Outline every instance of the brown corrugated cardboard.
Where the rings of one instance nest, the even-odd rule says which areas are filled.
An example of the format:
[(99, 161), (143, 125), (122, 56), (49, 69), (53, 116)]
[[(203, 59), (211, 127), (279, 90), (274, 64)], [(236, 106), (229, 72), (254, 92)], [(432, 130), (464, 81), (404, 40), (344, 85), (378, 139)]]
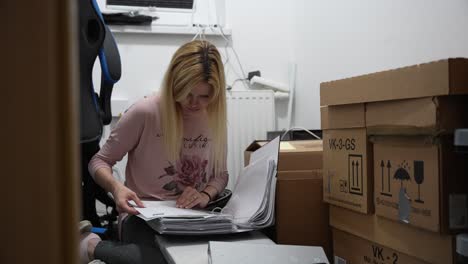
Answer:
[(333, 228), (334, 260), (334, 264), (348, 264), (374, 263), (383, 264), (396, 264), (400, 263), (409, 264), (423, 264), (427, 262), (405, 254), (379, 244)]
[[(322, 151), (323, 149), (321, 140), (301, 140), (299, 141), (282, 141), (280, 144), (280, 148), (278, 170), (281, 171), (308, 170), (322, 169)], [(269, 141), (255, 141), (247, 147), (244, 153), (244, 164), (247, 165), (250, 158), (251, 153), (267, 143)]]
[(330, 225), (335, 228), (395, 250), (413, 257), (421, 259), (430, 263), (439, 264), (448, 264), (453, 263), (455, 255), (455, 250), (454, 237), (445, 235), (440, 235), (435, 233), (412, 227), (374, 215), (367, 215), (361, 214), (342, 208), (334, 206), (330, 206)]
[(372, 166), (372, 148), (367, 139), (367, 135), (365, 127), (365, 104), (351, 104), (349, 105), (344, 105), (325, 107), (321, 107), (321, 112), (324, 147), (323, 161), (324, 177), (323, 185), (324, 189), (324, 201), (336, 205), (351, 209), (363, 213), (369, 213), (373, 212), (372, 203), (373, 199)]
[(366, 104), (365, 119), (368, 135), (390, 135), (394, 134), (405, 135), (435, 135), (449, 133), (453, 133), (454, 129), (468, 126), (468, 96), (457, 95), (459, 96), (426, 97), (414, 99), (396, 100), (391, 101), (368, 103)]
[(329, 203), (347, 208), (363, 213), (369, 213), (373, 212), (372, 202), (373, 198), (372, 165), (372, 149), (367, 139), (366, 128), (355, 128), (351, 129), (323, 130), (324, 149), (323, 154), (323, 161), (324, 179), (323, 183), (324, 195), (324, 201)]
[(461, 58), (443, 60), (380, 72), (341, 80), (321, 83), (320, 88), (321, 102), (321, 106), (332, 105), (336, 105), (404, 99), (446, 95), (455, 94), (464, 94), (468, 93), (468, 59)]
[(353, 128), (360, 128), (365, 127), (365, 108), (364, 104), (349, 104), (351, 105), (327, 106), (321, 107), (321, 129), (330, 129)]
[(276, 199), (276, 243), (281, 244), (308, 245), (323, 247), (328, 256), (331, 256), (331, 234), (329, 226), (329, 216), (328, 205), (322, 201), (322, 170), (314, 171), (278, 171), (278, 177)]
[(415, 227), (437, 232), (459, 231), (468, 228), (468, 214), (467, 210), (468, 192), (468, 166), (466, 162), (466, 157), (453, 153), (453, 137), (448, 136), (440, 137), (399, 137), (381, 136), (372, 138), (374, 145), (375, 205), (376, 214), (387, 218), (405, 223)]

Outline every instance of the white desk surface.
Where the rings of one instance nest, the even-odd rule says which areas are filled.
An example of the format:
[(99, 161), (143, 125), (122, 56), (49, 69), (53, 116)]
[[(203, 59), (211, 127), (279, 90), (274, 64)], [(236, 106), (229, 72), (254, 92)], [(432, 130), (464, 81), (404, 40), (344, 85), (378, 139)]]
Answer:
[(229, 242), (234, 241), (239, 242), (263, 244), (276, 244), (260, 231), (253, 231), (251, 232), (239, 233), (235, 234), (223, 235), (197, 236), (178, 236), (156, 235), (156, 243), (160, 248), (168, 264), (208, 264), (208, 241), (218, 241)]
[(239, 242), (230, 242), (210, 241), (209, 245), (211, 252), (211, 263), (216, 264), (258, 264), (262, 263), (269, 264), (329, 264), (328, 260), (322, 247), (312, 246), (282, 245), (268, 245)]

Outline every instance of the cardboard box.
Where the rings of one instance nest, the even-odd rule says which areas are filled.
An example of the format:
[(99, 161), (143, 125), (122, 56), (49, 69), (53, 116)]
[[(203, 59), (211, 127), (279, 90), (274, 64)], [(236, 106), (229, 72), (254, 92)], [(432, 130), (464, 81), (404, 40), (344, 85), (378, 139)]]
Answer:
[(322, 246), (326, 252), (327, 256), (331, 256), (331, 234), (329, 224), (329, 207), (322, 199), (322, 170), (316, 171), (278, 171), (278, 177), (276, 199), (276, 222), (275, 227), (276, 243), (281, 244)]
[(363, 213), (369, 213), (373, 212), (373, 208), (372, 203), (373, 199), (372, 164), (372, 149), (367, 137), (367, 133), (365, 127), (365, 111), (364, 104), (323, 107), (321, 109), (323, 136), (324, 145), (323, 158), (324, 183), (323, 188), (324, 200), (328, 203), (340, 206)]
[(468, 96), (460, 95), (455, 96), (425, 97), (421, 98), (367, 103), (365, 106), (365, 119), (368, 135), (429, 135), (450, 134), (457, 128), (468, 127)]
[[(468, 59), (460, 58), (439, 61), (325, 83), (321, 83), (322, 126), (324, 138), (324, 200), (330, 203), (354, 210), (363, 213), (373, 213), (373, 168), (369, 169), (373, 164), (372, 145), (365, 141), (369, 135), (401, 134), (406, 135), (436, 135), (444, 133), (451, 133), (457, 127), (468, 125), (468, 112), (466, 96), (459, 96), (468, 92)], [(357, 144), (353, 140), (360, 140)]]
[(321, 106), (337, 105), (370, 102), (416, 98), (468, 93), (468, 59), (462, 58), (456, 58), (454, 59), (448, 59), (380, 72), (341, 80), (321, 83), (320, 88)]
[(371, 139), (374, 143), (375, 209), (377, 215), (408, 224), (412, 226), (436, 232), (462, 231), (468, 228), (468, 165), (466, 157), (453, 151), (453, 137), (449, 136), (437, 137), (398, 137), (382, 136)]
[[(282, 244), (322, 246), (329, 257), (331, 256), (332, 245), (331, 242), (331, 230), (329, 226), (329, 216), (328, 205), (322, 201), (322, 140), (306, 140), (304, 141), (293, 141), (281, 142), (279, 158), (276, 193), (276, 201), (275, 212), (276, 222), (272, 232), (271, 237), (276, 243)], [(267, 142), (257, 141), (249, 146), (245, 152), (245, 164), (247, 164), (251, 153)]]
[[(453, 236), (439, 234), (411, 227), (397, 222), (373, 215), (366, 215), (358, 213), (336, 206), (330, 206), (330, 225), (334, 228), (344, 231), (358, 237), (374, 242), (378, 244), (395, 250), (405, 254), (425, 261), (429, 263), (440, 264), (448, 264), (453, 263), (456, 256), (455, 249), (455, 240)], [(397, 262), (401, 264), (406, 262)]]
[[(278, 165), (278, 171), (289, 171), (322, 169), (322, 158), (323, 144), (321, 140), (299, 140), (297, 141), (284, 141), (280, 142), (280, 149)], [(246, 148), (244, 155), (244, 166), (248, 165), (249, 163), (251, 153), (267, 143), (269, 141), (255, 141)]]
[(367, 263), (371, 264), (375, 263), (382, 264), (395, 264), (399, 263), (410, 264), (423, 264), (428, 262), (412, 257), (400, 252), (373, 242), (333, 228), (333, 234), (334, 264), (356, 264)]

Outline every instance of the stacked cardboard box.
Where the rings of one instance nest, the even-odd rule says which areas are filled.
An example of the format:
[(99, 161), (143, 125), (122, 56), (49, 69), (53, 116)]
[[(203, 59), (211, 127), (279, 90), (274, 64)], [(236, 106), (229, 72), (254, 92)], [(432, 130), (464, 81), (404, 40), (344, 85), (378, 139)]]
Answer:
[[(341, 255), (337, 250), (336, 246), (340, 243), (339, 238), (335, 236), (336, 229), (348, 233), (351, 238), (350, 243), (346, 243), (348, 247), (352, 247), (352, 244), (363, 239), (369, 243), (374, 243), (414, 258), (422, 260), (428, 263), (441, 264), (448, 264), (453, 263), (455, 256), (455, 245), (454, 237), (449, 235), (443, 235), (436, 233), (423, 230), (406, 225), (372, 214), (368, 215), (359, 213), (337, 206), (330, 206), (330, 224), (334, 229), (334, 237), (333, 241), (334, 247), (334, 255), (346, 259), (353, 253), (352, 259), (358, 257), (362, 260), (367, 253), (360, 251), (352, 251), (346, 255)], [(375, 262), (360, 261), (359, 263), (373, 263)], [(407, 263), (405, 262), (395, 262), (398, 263)]]
[[(332, 249), (331, 240), (331, 230), (329, 226), (329, 212), (328, 205), (322, 201), (322, 140), (305, 140), (303, 141), (285, 141), (281, 142), (278, 165), (275, 217), (276, 221), (274, 228), (271, 230), (271, 237), (276, 243), (281, 244), (303, 245), (322, 246), (329, 257)], [(265, 141), (255, 141), (246, 149), (244, 157), (246, 166), (249, 162), (250, 154), (266, 143)]]
[[(463, 157), (453, 151), (453, 129), (468, 126), (468, 97), (462, 94), (468, 94), (468, 60), (460, 58), (444, 60), (325, 83), (321, 83), (322, 127), (324, 131), (324, 200), (339, 207), (332, 210), (330, 222), (333, 227), (365, 240), (431, 263), (451, 263), (453, 259), (453, 237), (448, 234), (468, 230), (468, 183), (467, 178), (468, 166)], [(435, 251), (426, 254), (416, 250), (409, 250), (404, 241), (411, 241)], [(367, 222), (362, 228), (352, 229), (356, 221)], [(431, 248), (431, 244), (425, 240), (438, 241), (437, 248)], [(407, 240), (397, 238), (396, 234), (412, 238)], [(336, 219), (346, 213), (348, 219)], [(336, 240), (344, 236), (336, 235)]]
[(399, 263), (410, 264), (423, 264), (427, 262), (408, 255), (387, 247), (381, 245), (372, 241), (366, 240), (336, 229), (333, 230), (334, 250), (335, 255), (334, 259), (334, 263), (368, 263), (391, 264)]

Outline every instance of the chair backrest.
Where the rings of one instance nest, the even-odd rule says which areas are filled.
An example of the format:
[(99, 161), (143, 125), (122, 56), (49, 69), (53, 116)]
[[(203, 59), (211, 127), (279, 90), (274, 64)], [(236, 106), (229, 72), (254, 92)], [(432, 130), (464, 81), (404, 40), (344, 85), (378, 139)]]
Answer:
[[(110, 123), (112, 117), (111, 110), (111, 96), (113, 85), (120, 79), (121, 73), (121, 69), (120, 58), (117, 46), (110, 30), (105, 24), (98, 6), (95, 0), (79, 0), (79, 39), (80, 43), (79, 47), (80, 71), (80, 142), (89, 142), (99, 140), (102, 134), (102, 126)], [(102, 75), (99, 95), (95, 93), (92, 78), (93, 67), (96, 59), (99, 55)]]
[[(111, 97), (113, 86), (120, 78), (121, 74), (121, 64), (117, 46), (110, 30), (105, 24), (101, 13), (95, 0), (78, 0), (79, 14), (79, 41), (80, 97), (80, 131), (82, 186), (82, 219), (90, 220), (94, 226), (101, 227), (101, 221), (96, 211), (96, 199), (100, 201), (107, 206), (113, 208), (111, 215), (108, 215), (107, 221), (112, 228), (112, 222), (116, 217), (115, 204), (113, 200), (109, 198), (105, 190), (95, 183), (88, 171), (88, 164), (91, 159), (99, 150), (99, 144), (102, 134), (103, 125), (109, 124), (112, 120), (111, 105)], [(101, 78), (99, 94), (95, 92), (92, 79), (93, 73), (93, 67), (98, 56), (100, 61), (101, 69)]]

